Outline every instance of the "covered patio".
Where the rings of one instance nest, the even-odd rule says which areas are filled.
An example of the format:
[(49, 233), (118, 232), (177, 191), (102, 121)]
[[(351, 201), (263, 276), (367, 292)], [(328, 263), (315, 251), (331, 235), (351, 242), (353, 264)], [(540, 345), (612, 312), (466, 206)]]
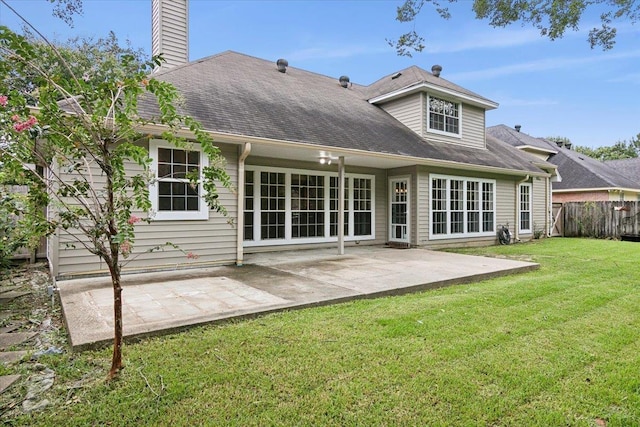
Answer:
[[(125, 340), (129, 340), (151, 335), (171, 333), (192, 326), (219, 322), (274, 312), (343, 302), (361, 298), (370, 298), (414, 292), (456, 284), (474, 282), (493, 277), (537, 269), (538, 263), (465, 255), (421, 249), (393, 249), (386, 246), (356, 246), (348, 248), (345, 255), (337, 255), (335, 248), (263, 253), (246, 255), (244, 267), (228, 266), (137, 274), (123, 276), (123, 319)], [(72, 349), (81, 350), (111, 343), (113, 336), (113, 294), (109, 278), (102, 277), (58, 281), (60, 298)]]

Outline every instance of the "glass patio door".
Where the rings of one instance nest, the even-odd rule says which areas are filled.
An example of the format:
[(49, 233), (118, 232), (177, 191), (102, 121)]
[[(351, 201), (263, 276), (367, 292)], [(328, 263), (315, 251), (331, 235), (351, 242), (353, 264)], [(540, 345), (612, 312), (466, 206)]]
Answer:
[(408, 179), (404, 178), (400, 179), (390, 179), (390, 217), (389, 240), (393, 242), (398, 242), (409, 243), (409, 192)]

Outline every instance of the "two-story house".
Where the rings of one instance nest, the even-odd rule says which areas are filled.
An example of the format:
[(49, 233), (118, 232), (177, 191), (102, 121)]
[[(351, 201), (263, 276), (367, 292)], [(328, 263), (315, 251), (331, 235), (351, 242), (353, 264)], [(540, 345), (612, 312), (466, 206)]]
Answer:
[[(266, 60), (229, 51), (160, 71), (154, 77), (173, 83), (184, 97), (183, 111), (201, 122), (224, 154), (237, 193), (223, 192), (220, 197), (233, 221), (209, 210), (200, 198), (202, 189), (193, 189), (167, 171), (201, 167), (206, 158), (196, 145), (190, 153), (180, 150), (153, 136), (140, 142), (149, 149), (158, 182), (149, 188), (156, 217), (152, 223), (137, 225), (136, 250), (142, 252), (168, 240), (200, 256), (192, 265), (242, 264), (245, 253), (333, 246), (342, 252), (351, 245), (388, 245), (437, 248), (452, 246), (496, 244), (498, 226), (506, 225), (519, 240), (531, 238), (535, 230), (550, 230), (551, 179), (556, 167), (485, 134), (485, 114), (499, 104), (446, 80), (439, 65), (429, 72), (414, 66), (385, 76), (367, 87), (350, 82), (349, 77), (327, 77), (289, 65), (286, 60)], [(63, 235), (52, 236), (48, 250), (56, 277), (105, 272), (100, 260), (82, 249), (68, 249)], [(127, 270), (174, 268), (186, 262), (183, 252), (169, 250), (140, 255), (128, 264)], [(154, 104), (142, 105), (145, 114), (154, 115)], [(155, 133), (152, 126), (144, 132)]]

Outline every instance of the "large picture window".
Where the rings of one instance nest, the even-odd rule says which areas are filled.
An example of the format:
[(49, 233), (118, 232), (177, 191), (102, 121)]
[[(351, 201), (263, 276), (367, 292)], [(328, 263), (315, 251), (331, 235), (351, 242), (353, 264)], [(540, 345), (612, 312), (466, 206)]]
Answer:
[(427, 102), (428, 104), (428, 130), (450, 135), (460, 136), (460, 104), (447, 100), (432, 96), (428, 96)]
[(532, 206), (531, 189), (531, 184), (525, 184), (520, 184), (519, 189), (519, 210), (520, 208), (519, 216), (519, 232), (531, 232), (532, 228), (531, 217)]
[[(338, 209), (339, 202), (338, 195), (339, 180), (337, 176), (332, 176), (330, 179), (330, 236), (338, 236), (338, 218), (339, 214)], [(344, 234), (345, 236), (349, 234), (349, 213), (348, 205), (349, 185), (348, 187), (349, 180), (345, 178), (345, 186), (343, 198), (344, 198)]]
[[(249, 246), (303, 243), (315, 243), (336, 241), (338, 232), (338, 178), (336, 173), (248, 166), (245, 175), (245, 214), (244, 245)], [(346, 240), (374, 239), (374, 194), (375, 184), (373, 176), (346, 174), (345, 179), (344, 232)]]
[(495, 181), (491, 180), (437, 175), (431, 175), (430, 179), (431, 187), (430, 191), (431, 197), (431, 239), (488, 235), (493, 235), (495, 228), (494, 196)]
[(201, 183), (192, 184), (189, 179), (189, 175), (194, 173), (201, 177), (202, 167), (207, 166), (207, 158), (196, 143), (191, 150), (179, 149), (161, 140), (151, 140), (149, 144), (149, 150), (152, 161), (151, 169), (155, 171), (156, 180), (150, 187), (149, 192), (156, 220), (175, 220), (208, 219), (209, 210), (202, 196), (203, 191)]

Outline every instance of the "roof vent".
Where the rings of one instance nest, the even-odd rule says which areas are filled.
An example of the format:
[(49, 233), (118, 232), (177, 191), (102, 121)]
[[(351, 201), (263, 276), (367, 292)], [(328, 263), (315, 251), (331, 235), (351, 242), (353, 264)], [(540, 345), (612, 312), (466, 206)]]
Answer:
[(571, 150), (572, 144), (570, 141), (568, 141), (564, 143), (565, 148), (566, 148), (570, 150)]
[(287, 60), (285, 59), (278, 59), (277, 62), (276, 61), (278, 71), (282, 73), (286, 73), (286, 70), (288, 66), (289, 65)]
[(433, 65), (431, 69), (432, 73), (435, 77), (439, 77), (442, 70), (442, 66), (435, 64), (437, 65)]
[(349, 84), (350, 80), (348, 76), (342, 75), (339, 79), (340, 84), (343, 88), (347, 88)]
[(517, 124), (519, 125), (515, 125), (514, 127), (517, 132), (520, 132), (521, 128), (521, 125)]
[(558, 147), (563, 147), (564, 143), (564, 141), (558, 139), (558, 140), (555, 141)]
[(401, 72), (397, 72), (391, 76), (391, 79), (396, 79), (402, 75), (402, 73)]

